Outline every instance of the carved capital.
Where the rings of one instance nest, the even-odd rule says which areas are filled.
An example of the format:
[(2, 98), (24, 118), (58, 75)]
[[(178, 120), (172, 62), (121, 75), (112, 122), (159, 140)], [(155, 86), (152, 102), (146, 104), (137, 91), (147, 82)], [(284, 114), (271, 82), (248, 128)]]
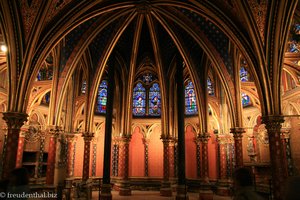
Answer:
[(271, 116), (264, 116), (262, 117), (262, 121), (265, 125), (266, 128), (269, 133), (277, 133), (275, 132), (279, 133), (281, 129), (282, 125), (282, 124), (284, 121), (284, 120), (283, 116), (279, 115), (274, 116), (270, 115)]
[(209, 140), (211, 136), (210, 137), (209, 133), (202, 133), (204, 134), (199, 134), (198, 137), (202, 143), (208, 143), (208, 139)]
[(235, 140), (236, 139), (242, 139), (243, 135), (244, 132), (245, 134), (245, 132), (244, 128), (240, 127), (235, 127), (230, 129), (230, 133), (232, 133)]
[(94, 133), (92, 132), (84, 132), (83, 131), (82, 136), (84, 140), (84, 142), (91, 142), (91, 141), (93, 138), (94, 137)]
[(3, 118), (6, 122), (8, 130), (9, 129), (20, 129), (24, 124), (27, 120), (28, 115), (26, 113), (12, 112), (7, 112), (3, 113)]
[(69, 133), (65, 134), (65, 135), (67, 142), (71, 142), (71, 143), (75, 141), (76, 141), (77, 137), (75, 134), (71, 133)]
[(61, 132), (62, 132), (62, 128), (59, 126), (54, 125), (50, 125), (49, 127), (48, 125), (48, 133), (50, 136), (51, 137), (58, 137)]

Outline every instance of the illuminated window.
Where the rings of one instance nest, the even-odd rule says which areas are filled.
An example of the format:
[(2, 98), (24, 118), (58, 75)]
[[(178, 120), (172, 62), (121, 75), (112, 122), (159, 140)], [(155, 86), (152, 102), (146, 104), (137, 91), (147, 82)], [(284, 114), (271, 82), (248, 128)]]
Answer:
[(252, 105), (251, 104), (250, 97), (246, 94), (242, 92), (241, 94), (242, 100), (242, 106), (245, 107)]
[(107, 81), (105, 80), (103, 80), (99, 86), (98, 88), (97, 103), (96, 109), (96, 113), (106, 113), (107, 94)]
[(160, 91), (159, 85), (158, 83), (154, 83), (150, 89), (149, 92), (149, 115), (152, 116), (159, 116), (161, 113), (161, 107), (160, 100), (161, 102)]
[(133, 115), (136, 116), (144, 116), (146, 113), (146, 90), (141, 83), (137, 83), (133, 91)]
[(240, 80), (243, 82), (247, 82), (249, 80), (248, 77), (248, 73), (245, 67), (242, 66), (240, 69)]
[(185, 114), (188, 115), (193, 115), (198, 113), (198, 110), (196, 102), (196, 97), (193, 84), (191, 81), (188, 81), (187, 85), (185, 87)]
[(86, 81), (85, 79), (82, 83), (81, 89), (81, 93), (84, 94), (86, 93)]
[(214, 94), (214, 87), (212, 83), (210, 78), (208, 78), (207, 81), (207, 85), (208, 95), (209, 95), (213, 96)]

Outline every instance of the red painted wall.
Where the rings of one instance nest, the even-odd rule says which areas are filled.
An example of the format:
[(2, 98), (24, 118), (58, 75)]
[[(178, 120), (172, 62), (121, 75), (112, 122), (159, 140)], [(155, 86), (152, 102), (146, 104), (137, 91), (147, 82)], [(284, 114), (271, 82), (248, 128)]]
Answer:
[(82, 177), (83, 163), (84, 146), (84, 142), (82, 137), (78, 137), (77, 141), (76, 142), (75, 152), (76, 154), (75, 153), (74, 170), (74, 176), (77, 177)]
[(209, 178), (212, 179), (217, 179), (217, 162), (216, 158), (217, 154), (217, 147), (216, 138), (214, 134), (212, 133), (210, 133), (211, 138), (209, 139), (208, 144), (208, 156)]
[(189, 178), (197, 178), (197, 170), (196, 151), (196, 145), (194, 141), (195, 136), (191, 126), (189, 126), (186, 128), (185, 139), (185, 151), (186, 163), (185, 161), (186, 167), (186, 177)]
[(162, 177), (163, 175), (163, 144), (160, 138), (161, 133), (159, 132), (161, 131), (157, 130), (159, 128), (155, 128), (155, 130), (151, 133), (150, 137), (148, 154), (149, 156), (149, 161), (148, 159), (149, 164), (148, 165), (149, 173), (149, 177)]
[[(103, 165), (104, 149), (104, 133), (102, 132), (100, 132), (98, 137), (99, 137), (97, 142), (97, 146), (96, 161), (96, 176), (98, 176), (102, 177), (103, 175)], [(91, 153), (91, 157), (92, 159), (92, 155)]]
[(129, 177), (140, 177), (144, 176), (144, 151), (143, 136), (140, 132), (140, 131), (138, 127), (134, 130), (129, 147)]

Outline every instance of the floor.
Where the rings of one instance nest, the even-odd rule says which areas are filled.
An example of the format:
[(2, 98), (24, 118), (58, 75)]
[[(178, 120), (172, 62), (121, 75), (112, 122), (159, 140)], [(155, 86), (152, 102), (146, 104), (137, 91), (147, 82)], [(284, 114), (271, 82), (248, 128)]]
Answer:
[[(176, 193), (174, 193), (172, 197), (164, 197), (160, 196), (160, 192), (158, 191), (132, 191), (132, 195), (130, 196), (119, 196), (117, 191), (112, 191), (113, 198), (111, 199), (116, 200), (174, 200), (175, 198)], [(190, 200), (197, 200), (199, 199), (199, 195), (196, 193), (188, 193), (189, 199)], [(214, 195), (213, 198), (213, 200), (230, 200), (233, 198), (229, 197), (226, 197)], [(99, 195), (98, 191), (94, 191), (92, 195), (92, 196), (94, 200), (98, 199)]]

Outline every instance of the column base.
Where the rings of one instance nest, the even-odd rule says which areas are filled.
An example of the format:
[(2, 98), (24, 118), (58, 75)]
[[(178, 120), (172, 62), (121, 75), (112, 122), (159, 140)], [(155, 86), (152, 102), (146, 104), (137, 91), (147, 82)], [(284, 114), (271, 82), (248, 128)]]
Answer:
[(187, 189), (185, 185), (178, 185), (177, 187), (177, 191), (176, 198), (174, 199), (179, 200), (189, 200), (189, 197), (187, 193)]
[(199, 200), (213, 200), (213, 192), (210, 190), (200, 190), (199, 193)]
[(224, 196), (230, 196), (231, 194), (230, 183), (228, 179), (219, 179), (217, 183), (217, 192), (216, 190), (217, 195)]
[(101, 188), (100, 200), (112, 200), (111, 187), (111, 185), (109, 184), (103, 184)]
[(168, 181), (163, 181), (161, 185), (160, 191), (160, 195), (162, 196), (171, 197), (172, 195), (171, 183)]
[(120, 183), (118, 190), (119, 188), (119, 195), (122, 196), (131, 196), (131, 193), (130, 182), (126, 180), (122, 180)]

